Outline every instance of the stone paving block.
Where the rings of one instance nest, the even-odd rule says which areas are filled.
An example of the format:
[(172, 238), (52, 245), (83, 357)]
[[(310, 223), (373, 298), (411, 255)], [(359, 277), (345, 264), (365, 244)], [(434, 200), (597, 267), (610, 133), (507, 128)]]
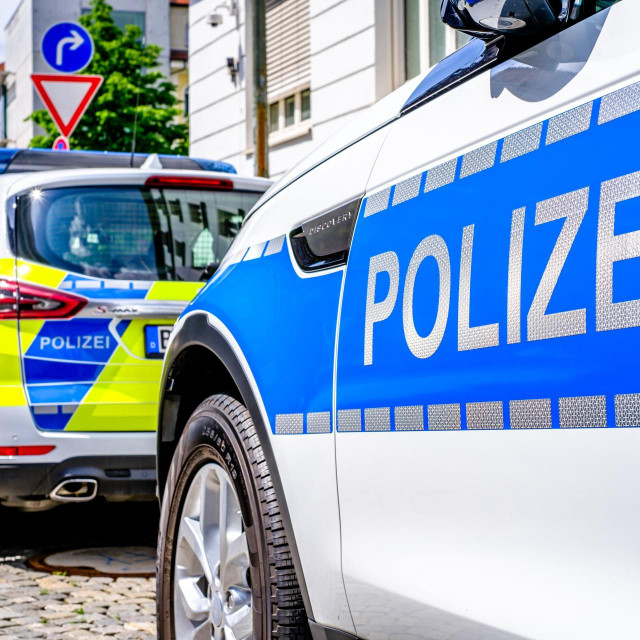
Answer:
[(0, 565), (0, 635), (3, 640), (37, 638), (49, 640), (152, 640), (155, 636), (155, 580), (146, 578), (91, 578), (83, 576), (62, 576), (45, 574), (9, 565)]
[(85, 611), (89, 613), (89, 612), (94, 613), (104, 613), (109, 605), (108, 603), (99, 603), (95, 601), (88, 601), (82, 605)]
[(124, 601), (120, 602), (113, 603), (108, 609), (113, 612), (118, 611), (123, 611), (136, 610), (139, 608), (137, 604)]
[(112, 635), (116, 634), (121, 633), (123, 629), (122, 625), (115, 624), (111, 624), (103, 627), (99, 631), (104, 635)]
[(54, 603), (49, 603), (45, 605), (44, 609), (50, 611), (58, 611), (75, 612), (81, 605), (74, 604), (60, 603), (56, 602)]
[(41, 617), (38, 615), (33, 615), (38, 612), (32, 612), (32, 615), (22, 615), (20, 618), (15, 620), (17, 622), (18, 620), (20, 624), (25, 626), (36, 625), (40, 624)]
[[(14, 604), (24, 604), (29, 603), (36, 602), (36, 597), (30, 596), (21, 596), (19, 597), (12, 598), (8, 601)], [(37, 589), (33, 590), (37, 592), (34, 595), (38, 596), (40, 590), (36, 588)]]
[(124, 628), (127, 630), (144, 632), (150, 634), (155, 634), (155, 623), (149, 622), (129, 622), (124, 624)]
[(42, 589), (46, 589), (50, 591), (56, 591), (68, 593), (74, 591), (74, 587), (72, 585), (56, 576), (49, 576), (35, 580)]

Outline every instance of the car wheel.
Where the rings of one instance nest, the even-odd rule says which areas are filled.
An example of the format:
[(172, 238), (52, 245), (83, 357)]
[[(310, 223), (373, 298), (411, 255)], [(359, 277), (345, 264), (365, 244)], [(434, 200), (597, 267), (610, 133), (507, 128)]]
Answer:
[(183, 640), (188, 638), (226, 640), (285, 638), (308, 638), (307, 620), (278, 504), (267, 463), (249, 412), (243, 405), (229, 396), (216, 395), (207, 399), (194, 411), (185, 428), (173, 457), (163, 497), (158, 545), (157, 596), (159, 639)]

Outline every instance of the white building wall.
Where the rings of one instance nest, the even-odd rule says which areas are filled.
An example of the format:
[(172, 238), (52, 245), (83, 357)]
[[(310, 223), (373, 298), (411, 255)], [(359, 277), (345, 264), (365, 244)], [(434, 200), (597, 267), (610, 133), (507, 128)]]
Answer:
[(30, 78), (33, 68), (33, 49), (32, 0), (23, 0), (5, 28), (5, 49), (6, 53), (5, 70), (11, 74), (6, 79), (7, 91), (7, 138), (11, 141), (10, 146), (16, 146), (14, 141), (30, 140), (34, 128), (32, 122), (24, 122), (24, 118), (28, 116), (34, 109), (34, 99), (35, 95)]
[[(251, 110), (247, 115), (246, 72), (246, 18), (244, 1), (240, 3), (240, 16), (231, 18), (225, 10), (218, 11), (225, 18), (221, 26), (213, 27), (207, 22), (207, 17), (219, 3), (215, 0), (197, 0), (189, 5), (189, 84), (190, 152), (192, 156), (225, 160), (234, 164), (240, 173), (253, 174), (252, 159), (246, 152), (252, 143), (247, 141), (246, 121), (251, 119)], [(240, 71), (234, 84), (227, 66), (227, 57), (239, 60)]]
[[(45, 61), (40, 50), (42, 38), (49, 27), (56, 23), (64, 21), (77, 22), (84, 8), (89, 8), (89, 0), (23, 0), (16, 12), (5, 28), (6, 46), (6, 62), (5, 69), (13, 74), (7, 82), (9, 92), (15, 90), (15, 100), (9, 95), (7, 111), (7, 136), (11, 147), (26, 147), (34, 135), (43, 132), (31, 122), (23, 120), (35, 110), (45, 107), (36, 94), (30, 77), (32, 73), (55, 73)], [(114, 10), (145, 12), (146, 42), (159, 45), (163, 49), (159, 59), (161, 71), (169, 78), (169, 58), (170, 50), (169, 27), (169, 0), (108, 0)]]
[(375, 102), (375, 23), (374, 0), (311, 0), (312, 112), (314, 141), (321, 142), (346, 124), (361, 111)]
[[(221, 26), (211, 27), (207, 22), (207, 17), (219, 3), (215, 0), (192, 0), (189, 15), (190, 131), (190, 155), (225, 160), (235, 165), (240, 173), (254, 174), (251, 85), (251, 53), (247, 46), (247, 31), (252, 25), (245, 22), (247, 0), (240, 0), (240, 19), (230, 18), (225, 10), (218, 10), (225, 17)], [(311, 62), (311, 132), (270, 146), (269, 155), (270, 176), (277, 179), (321, 142), (376, 100), (375, 89), (375, 21), (374, 0), (310, 0)], [(229, 57), (240, 58), (240, 75), (236, 85), (232, 84), (226, 62)]]

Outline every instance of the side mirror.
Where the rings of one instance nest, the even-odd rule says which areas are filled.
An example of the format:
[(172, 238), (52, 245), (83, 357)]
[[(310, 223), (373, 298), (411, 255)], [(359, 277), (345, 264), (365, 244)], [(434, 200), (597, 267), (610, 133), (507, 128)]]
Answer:
[(510, 36), (532, 36), (560, 29), (568, 23), (570, 10), (574, 0), (441, 0), (441, 19), (448, 25), (453, 28), (483, 39), (493, 38), (498, 34)]

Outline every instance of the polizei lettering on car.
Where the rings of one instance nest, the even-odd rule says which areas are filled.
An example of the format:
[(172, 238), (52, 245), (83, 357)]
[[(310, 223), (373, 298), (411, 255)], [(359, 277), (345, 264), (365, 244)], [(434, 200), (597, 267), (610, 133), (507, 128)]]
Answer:
[[(496, 310), (499, 321), (470, 327), (471, 278), (475, 224), (467, 225), (461, 231), (457, 311), (458, 351), (494, 347), (500, 344), (500, 326), (506, 325), (506, 340), (507, 344), (577, 335), (587, 333), (587, 308), (569, 309), (552, 313), (547, 311), (565, 264), (588, 209), (589, 187), (537, 203), (531, 214), (535, 225), (564, 220), (527, 312), (522, 316), (521, 284), (523, 275), (523, 256), (526, 206), (512, 211), (509, 245), (502, 248), (508, 257), (506, 297), (504, 308)], [(401, 274), (397, 253), (390, 251), (372, 256), (369, 263), (364, 328), (364, 365), (373, 364), (374, 326), (388, 318), (397, 304), (401, 304), (404, 336), (408, 348), (415, 357), (421, 359), (433, 356), (442, 342), (451, 308), (451, 287), (452, 267), (447, 244), (441, 236), (434, 234), (423, 239), (414, 250), (405, 273)], [(640, 230), (619, 234), (614, 233), (616, 204), (640, 196), (640, 171), (602, 183), (600, 190), (595, 248), (596, 252), (595, 268), (592, 273), (585, 272), (584, 277), (594, 285), (595, 331), (606, 331), (640, 326), (640, 299), (614, 302), (614, 264), (640, 256)], [(414, 316), (415, 284), (419, 269), (427, 258), (435, 260), (437, 271), (438, 302), (433, 325), (425, 336), (418, 333)], [(383, 287), (379, 275), (384, 272), (390, 281)], [(526, 335), (522, 336), (522, 320), (526, 323)], [(386, 288), (386, 293), (381, 300), (380, 288)], [(403, 289), (399, 285), (403, 275)]]
[(370, 193), (363, 204), (352, 243), (343, 296), (337, 368), (337, 431), (544, 428), (640, 426), (640, 392), (629, 353), (640, 337), (640, 166), (631, 132), (640, 129), (640, 104), (628, 96), (639, 88), (634, 84), (406, 178), (396, 184)]

